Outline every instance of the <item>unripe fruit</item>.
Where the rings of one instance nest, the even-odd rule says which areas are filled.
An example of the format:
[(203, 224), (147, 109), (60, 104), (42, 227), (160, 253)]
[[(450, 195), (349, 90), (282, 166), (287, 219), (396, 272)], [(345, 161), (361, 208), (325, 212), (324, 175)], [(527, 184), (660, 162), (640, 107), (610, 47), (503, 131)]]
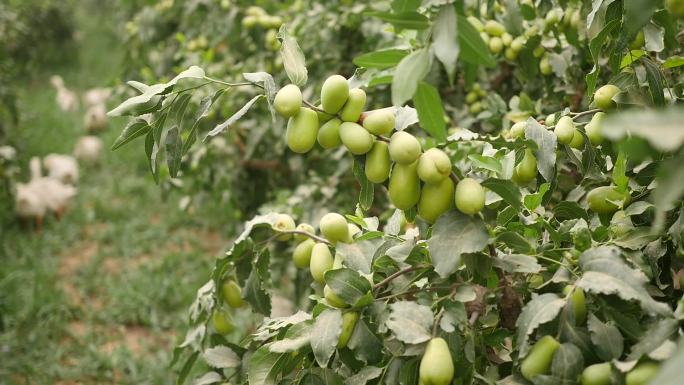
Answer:
[(584, 148), (584, 141), (585, 143), (584, 136), (577, 130), (575, 130), (572, 141), (570, 142), (569, 146), (576, 149), (580, 150)]
[(518, 56), (518, 52), (514, 50), (511, 48), (507, 48), (505, 51), (504, 55), (506, 59), (510, 61), (514, 61)]
[(359, 318), (359, 312), (347, 312), (342, 315), (342, 329), (338, 341), (337, 345), (337, 349), (341, 349), (346, 347), (353, 333), (356, 324)]
[(325, 238), (334, 244), (339, 241), (346, 241), (349, 237), (349, 233), (346, 219), (341, 215), (337, 213), (328, 213), (321, 218), (319, 225), (321, 233)]
[(505, 27), (500, 23), (494, 20), (489, 20), (485, 23), (484, 28), (485, 32), (491, 36), (493, 36), (498, 37), (503, 35), (506, 31), (505, 32)]
[[(540, 45), (541, 46), (537, 46), (533, 51), (533, 55), (535, 58), (539, 58), (543, 56), (546, 52), (546, 51), (544, 47)], [(528, 37), (529, 39), (529, 36)], [(547, 61), (548, 63), (548, 60)]]
[(492, 37), (489, 41), (488, 45), (490, 52), (496, 55), (502, 51), (504, 47), (503, 41), (498, 37)]
[(328, 285), (325, 285), (324, 290), (324, 296), (328, 303), (329, 304), (334, 307), (341, 308), (345, 308), (350, 306), (344, 302), (338, 295), (336, 295)]
[(291, 151), (298, 153), (305, 153), (312, 149), (316, 142), (319, 124), (318, 121), (318, 117), (315, 111), (301, 106), (299, 113), (289, 119), (286, 134), (288, 147), (289, 147)]
[(623, 207), (629, 203), (630, 199), (629, 194), (620, 192), (613, 186), (602, 186), (594, 189), (588, 193), (587, 198), (589, 209), (600, 214), (612, 214), (620, 208), (612, 202), (622, 202)]
[(241, 22), (243, 27), (247, 28), (245, 29), (250, 29), (255, 25), (257, 21), (257, 17), (256, 16), (248, 15), (243, 18)]
[(472, 26), (479, 32), (483, 32), (484, 30), (484, 26), (480, 20), (473, 16), (468, 16), (467, 19)]
[(555, 9), (552, 9), (546, 14), (545, 21), (547, 25), (554, 25), (558, 23), (561, 20), (563, 16), (563, 12), (559, 9), (557, 8), (553, 8)]
[(575, 126), (573, 120), (568, 116), (562, 116), (558, 121), (554, 129), (554, 132), (556, 135), (558, 143), (565, 144), (570, 144), (572, 141), (575, 134)]
[(304, 269), (309, 267), (313, 248), (316, 243), (313, 239), (306, 239), (298, 244), (294, 249), (292, 258), (295, 265), (298, 268)]
[[(273, 229), (278, 232), (283, 231), (289, 231), (294, 230), (296, 226), (294, 220), (290, 215), (284, 214), (278, 214), (276, 221), (272, 226)], [(276, 239), (282, 241), (287, 241), (292, 238), (292, 234), (282, 234), (278, 235)]]
[(349, 88), (347, 79), (340, 75), (332, 75), (326, 79), (322, 87), (321, 94), (321, 102), (323, 110), (327, 113), (331, 114), (335, 114), (343, 107), (349, 96)]
[(420, 183), (417, 172), (417, 162), (409, 164), (402, 164), (396, 163), (392, 169), (388, 187), (391, 202), (400, 210), (409, 210), (418, 203), (420, 196)]
[(354, 155), (361, 155), (370, 151), (374, 143), (374, 138), (370, 133), (357, 123), (349, 122), (343, 122), (340, 126), (340, 138), (345, 147)]
[(513, 139), (516, 138), (525, 136), (525, 132), (526, 122), (524, 121), (523, 121), (515, 123), (510, 129), (509, 132), (509, 137)]
[(368, 180), (374, 183), (383, 183), (389, 176), (391, 163), (389, 154), (388, 145), (386, 142), (380, 141), (376, 141), (371, 150), (366, 156), (365, 165), (365, 174)]
[[(316, 110), (317, 115), (319, 120), (319, 123), (322, 124), (327, 122), (336, 117), (334, 116), (336, 115), (326, 113), (326, 112), (320, 110)], [(316, 108), (320, 109), (323, 107), (319, 104)]]
[(569, 285), (564, 287), (563, 292), (567, 296), (572, 290), (572, 294), (570, 298), (572, 305), (576, 325), (582, 325), (586, 321), (587, 309), (586, 311), (585, 295), (584, 291), (580, 288)]
[(449, 178), (444, 178), (441, 182), (433, 183), (426, 183), (423, 187), (421, 193), (420, 200), (418, 204), (418, 214), (429, 223), (434, 223), (438, 217), (451, 208), (453, 203), (452, 197), (454, 196), (454, 182)]
[(590, 122), (585, 126), (586, 133), (592, 145), (598, 145), (602, 143), (604, 139), (603, 134), (603, 121), (606, 115), (604, 112), (597, 112), (592, 118)]
[(312, 277), (316, 282), (323, 283), (325, 282), (324, 278), (324, 274), (333, 267), (333, 258), (327, 245), (323, 243), (316, 243), (313, 247), (309, 266)]
[(355, 236), (361, 232), (360, 228), (354, 224), (350, 223), (348, 223), (349, 236), (345, 243), (353, 243), (354, 239)]
[(547, 373), (550, 368), (554, 354), (561, 345), (551, 336), (548, 335), (541, 338), (531, 349), (527, 356), (523, 360), (520, 369), (523, 376), (525, 379), (532, 381), (534, 376)]
[(339, 146), (341, 143), (340, 134), (340, 130), (341, 120), (337, 118), (333, 118), (321, 126), (318, 132), (317, 138), (318, 142), (322, 147), (326, 149), (330, 149)]
[(244, 301), (241, 296), (241, 289), (236, 282), (232, 280), (229, 280), (221, 285), (221, 292), (223, 300), (232, 308), (239, 308), (244, 305)]
[(363, 127), (369, 132), (375, 135), (387, 135), (394, 129), (395, 125), (395, 114), (390, 110), (381, 110), (374, 112), (370, 113), (364, 116)]
[(511, 43), (511, 44), (510, 48), (514, 51), (518, 53), (523, 49), (526, 41), (524, 37), (522, 36), (517, 36)]
[(273, 105), (277, 112), (284, 117), (291, 117), (295, 115), (299, 112), (302, 105), (302, 94), (299, 88), (293, 84), (289, 84), (279, 90), (274, 99)]
[(533, 153), (531, 149), (526, 149), (523, 158), (520, 163), (515, 166), (513, 175), (512, 180), (517, 183), (523, 185), (527, 184), (536, 178), (537, 172), (537, 160)]
[(471, 91), (467, 93), (465, 100), (467, 104), (471, 104), (475, 102), (479, 99), (479, 95), (474, 91)]
[(551, 126), (555, 125), (556, 119), (556, 114), (554, 113), (552, 113), (548, 115), (545, 120), (545, 125), (547, 126)]
[(403, 131), (400, 131), (393, 134), (390, 139), (389, 148), (390, 158), (394, 161), (400, 164), (409, 164), (414, 162), (421, 156), (421, 145), (415, 136)]
[(657, 374), (659, 369), (659, 365), (655, 363), (650, 362), (646, 362), (636, 366), (635, 368), (628, 372), (625, 378), (625, 385), (645, 385), (649, 383)]
[(612, 385), (612, 379), (611, 366), (609, 362), (602, 363), (591, 365), (586, 367), (582, 373), (581, 378), (581, 385)]
[[(307, 223), (300, 223), (296, 228), (295, 230), (305, 232), (310, 234), (315, 235), (315, 230), (313, 226)], [(295, 233), (294, 238), (296, 242), (302, 242), (308, 239), (311, 239), (307, 235), (296, 234)]]
[(665, 0), (665, 8), (675, 17), (680, 19), (684, 18), (684, 1), (682, 0)]
[(508, 33), (506, 32), (502, 34), (501, 37), (502, 42), (505, 47), (510, 47), (513, 40), (513, 37)]
[(421, 155), (418, 164), (418, 175), (420, 179), (427, 183), (439, 183), (450, 175), (452, 167), (450, 158), (445, 152), (437, 148), (431, 148)]
[(553, 71), (553, 69), (550, 63), (548, 56), (544, 56), (540, 61), (539, 66), (540, 72), (544, 75), (550, 75)]
[(630, 217), (626, 215), (625, 211), (619, 210), (613, 214), (609, 227), (609, 231), (612, 237), (616, 238), (624, 235), (635, 229)]
[(348, 98), (345, 104), (339, 114), (342, 120), (346, 122), (357, 122), (365, 106), (366, 100), (366, 94), (363, 90), (358, 88), (353, 89), (349, 90)]
[(479, 182), (471, 178), (465, 178), (458, 182), (455, 191), (455, 204), (459, 211), (463, 212), (464, 214), (471, 215), (476, 214), (484, 208), (486, 195), (484, 189)]
[(452, 381), (454, 374), (454, 369), (452, 357), (448, 346), (446, 342), (443, 338), (432, 338), (428, 343), (420, 364), (419, 371), (419, 383), (423, 385), (449, 385)]
[(637, 34), (634, 39), (630, 44), (629, 48), (631, 49), (629, 50), (636, 50), (640, 49), (644, 46), (645, 42), (645, 38), (643, 30), (640, 30)]
[(594, 100), (596, 107), (604, 111), (608, 111), (616, 107), (616, 103), (612, 100), (615, 95), (621, 92), (620, 88), (612, 84), (608, 84), (601, 87), (594, 93)]
[(230, 334), (234, 331), (235, 327), (232, 321), (229, 313), (225, 310), (215, 310), (212, 315), (212, 321), (214, 328), (216, 332), (222, 335)]
[(480, 101), (477, 102), (473, 103), (469, 108), (469, 112), (474, 115), (476, 115), (480, 113), (482, 111), (483, 107)]

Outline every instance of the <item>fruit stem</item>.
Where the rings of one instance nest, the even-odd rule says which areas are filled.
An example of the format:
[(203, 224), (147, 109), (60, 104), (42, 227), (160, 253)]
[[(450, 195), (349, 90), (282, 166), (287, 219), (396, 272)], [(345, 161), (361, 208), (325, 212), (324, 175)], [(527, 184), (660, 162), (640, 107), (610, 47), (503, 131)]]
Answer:
[(425, 265), (418, 265), (414, 266), (411, 266), (400, 270), (392, 274), (383, 280), (373, 286), (373, 290), (376, 290), (390, 282), (400, 276), (417, 270), (422, 269), (429, 267)]
[(204, 79), (213, 82), (231, 87), (243, 86), (250, 85), (258, 87), (262, 89), (265, 87), (257, 83), (249, 82), (245, 82), (231, 83), (216, 79), (206, 76), (204, 76)]
[(573, 120), (579, 119), (580, 118), (584, 116), (591, 115), (595, 114), (595, 113), (603, 111), (600, 109), (592, 109), (590, 110), (589, 110), (577, 113), (570, 113), (570, 116), (571, 114)]
[(310, 102), (305, 100), (301, 101), (308, 107), (313, 110), (319, 112), (325, 113), (326, 112), (322, 109), (314, 105)]
[(303, 235), (308, 237), (319, 242), (324, 243), (332, 246), (332, 242), (324, 238), (308, 232), (299, 230), (283, 230), (281, 231), (277, 231), (276, 237), (283, 234), (290, 234)]
[(438, 328), (439, 323), (440, 325), (441, 320), (443, 317), (445, 309), (446, 308), (442, 307), (435, 318), (435, 320), (433, 324), (432, 333), (433, 334), (431, 334), (433, 338), (436, 336)]

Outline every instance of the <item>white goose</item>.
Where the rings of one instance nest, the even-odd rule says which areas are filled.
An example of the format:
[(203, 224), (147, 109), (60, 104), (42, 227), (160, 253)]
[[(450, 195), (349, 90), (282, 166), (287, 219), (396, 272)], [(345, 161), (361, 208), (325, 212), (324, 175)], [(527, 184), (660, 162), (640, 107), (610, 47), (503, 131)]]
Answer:
[(57, 154), (49, 154), (42, 160), (48, 177), (58, 180), (65, 184), (75, 184), (79, 177), (78, 163), (75, 158), (69, 155)]
[(102, 140), (95, 136), (83, 136), (77, 140), (74, 150), (74, 155), (79, 161), (83, 161), (93, 163), (97, 162), (100, 156), (103, 146)]
[(78, 105), (78, 98), (76, 93), (68, 89), (64, 86), (64, 82), (62, 78), (58, 75), (53, 75), (50, 79), (51, 84), (56, 88), (57, 92), (56, 100), (58, 105), (62, 111), (73, 111), (77, 109)]
[(37, 231), (42, 228), (43, 219), (46, 213), (47, 207), (45, 202), (35, 188), (31, 183), (27, 184), (23, 183), (18, 183), (16, 187), (15, 202), (15, 214), (23, 221), (28, 221), (33, 220), (35, 223)]
[(31, 179), (28, 186), (35, 194), (39, 196), (43, 203), (49, 211), (53, 212), (59, 219), (66, 209), (69, 202), (76, 194), (77, 190), (74, 186), (62, 183), (60, 180), (50, 177), (46, 177), (42, 176), (40, 159), (37, 156), (30, 159)]
[(90, 106), (86, 111), (84, 115), (84, 126), (87, 132), (92, 132), (104, 130), (107, 126), (107, 110), (105, 104), (102, 103)]

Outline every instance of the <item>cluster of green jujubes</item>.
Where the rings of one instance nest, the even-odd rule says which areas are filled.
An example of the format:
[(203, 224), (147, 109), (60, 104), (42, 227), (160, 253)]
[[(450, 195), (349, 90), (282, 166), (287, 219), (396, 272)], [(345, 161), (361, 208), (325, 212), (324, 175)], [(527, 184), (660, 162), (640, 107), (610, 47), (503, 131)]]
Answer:
[(297, 86), (291, 84), (282, 88), (275, 97), (274, 106), (278, 114), (289, 118), (286, 135), (288, 147), (294, 152), (305, 153), (311, 150), (317, 141), (322, 147), (327, 149), (343, 145), (355, 156), (365, 155), (365, 175), (369, 181), (380, 184), (388, 181), (389, 196), (394, 206), (402, 210), (409, 210), (417, 206), (419, 215), (431, 224), (454, 205), (461, 211), (470, 215), (477, 213), (485, 206), (485, 191), (476, 180), (465, 178), (456, 187), (451, 177), (452, 166), (450, 157), (441, 149), (431, 148), (424, 152), (418, 138), (405, 131), (397, 131), (387, 138), (395, 129), (395, 109), (389, 108), (365, 112), (366, 93), (360, 88), (349, 89), (347, 80), (339, 75), (332, 75), (322, 85), (320, 108), (314, 109), (304, 106), (301, 91)]
[(468, 106), (469, 111), (472, 115), (476, 115), (480, 113), (484, 108), (482, 100), (486, 95), (486, 93), (481, 87), (479, 83), (475, 83), (470, 91), (466, 94), (465, 101)]
[(246, 16), (242, 20), (242, 26), (247, 29), (251, 29), (258, 25), (266, 30), (264, 37), (264, 43), (266, 47), (271, 50), (276, 51), (280, 48), (280, 43), (277, 37), (277, 29), (283, 24), (283, 20), (280, 16), (270, 15), (262, 8), (258, 6), (249, 6), (245, 12)]

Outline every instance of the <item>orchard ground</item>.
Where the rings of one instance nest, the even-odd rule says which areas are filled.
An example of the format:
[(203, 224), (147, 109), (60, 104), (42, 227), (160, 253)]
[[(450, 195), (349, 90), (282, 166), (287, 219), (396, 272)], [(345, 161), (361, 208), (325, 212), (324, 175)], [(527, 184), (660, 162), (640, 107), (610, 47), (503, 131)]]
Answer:
[[(0, 384), (168, 384), (174, 382), (174, 374), (168, 367), (178, 330), (184, 330), (186, 310), (194, 295), (194, 290), (202, 284), (214, 258), (223, 249), (225, 236), (204, 218), (196, 221), (179, 211), (176, 199), (162, 200), (159, 188), (153, 183), (142, 154), (132, 147), (113, 153), (108, 150), (124, 122), (114, 120), (106, 131), (99, 134), (106, 146), (98, 166), (82, 165), (77, 197), (62, 220), (48, 219), (42, 232), (34, 233), (18, 226), (3, 229), (0, 237)], [(68, 87), (79, 92), (114, 81), (119, 74), (116, 64), (122, 60), (121, 44), (107, 18), (108, 8), (77, 7), (78, 56), (60, 68), (47, 68), (33, 76), (23, 90), (19, 101), (23, 119), (20, 129), (10, 133), (14, 142), (24, 146), (18, 148), (23, 181), (28, 178), (28, 158), (52, 153), (70, 153), (78, 137), (85, 134), (82, 125), (83, 110), (71, 113), (61, 113), (55, 102), (55, 92), (48, 82), (50, 75), (60, 74)]]

